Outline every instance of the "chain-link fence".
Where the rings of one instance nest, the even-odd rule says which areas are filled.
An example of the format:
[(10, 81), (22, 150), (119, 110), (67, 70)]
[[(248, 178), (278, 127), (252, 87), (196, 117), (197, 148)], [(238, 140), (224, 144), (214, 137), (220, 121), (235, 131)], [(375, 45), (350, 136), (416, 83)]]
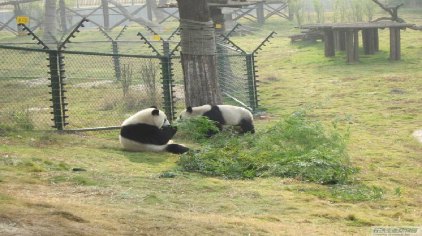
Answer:
[(52, 118), (50, 113), (51, 109), (50, 94), (51, 90), (48, 86), (49, 82), (47, 78), (48, 62), (46, 59), (46, 53), (42, 50), (27, 49), (23, 51), (13, 47), (0, 47), (0, 125), (7, 125), (19, 129), (49, 129), (51, 125), (50, 119)]
[(160, 75), (160, 59), (155, 57), (123, 55), (118, 55), (120, 77), (116, 78), (115, 64), (116, 56), (108, 54), (92, 54), (88, 53), (82, 54), (65, 52), (64, 55), (66, 79), (65, 92), (67, 107), (66, 116), (69, 116), (66, 120), (69, 124), (67, 128), (76, 129), (90, 127), (98, 127), (117, 126), (130, 114), (134, 113), (142, 108), (148, 107), (154, 105), (162, 107), (163, 103), (162, 79)]
[[(183, 73), (179, 56), (168, 53), (162, 53), (155, 55), (142, 55), (101, 53), (60, 50), (37, 49), (0, 45), (0, 113), (0, 125), (10, 126), (16, 129), (33, 129), (37, 130), (60, 129), (64, 130), (114, 128), (119, 126), (123, 120), (140, 109), (156, 105), (166, 112), (169, 118), (175, 117), (178, 112), (185, 107)], [(236, 104), (255, 109), (257, 105), (253, 56), (223, 45), (226, 48), (218, 50), (217, 57), (220, 84), (226, 104)]]

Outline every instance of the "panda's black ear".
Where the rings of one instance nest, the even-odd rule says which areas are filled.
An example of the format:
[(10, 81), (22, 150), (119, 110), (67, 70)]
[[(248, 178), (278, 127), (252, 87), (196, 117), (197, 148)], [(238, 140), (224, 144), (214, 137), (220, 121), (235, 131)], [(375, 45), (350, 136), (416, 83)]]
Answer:
[(153, 117), (154, 116), (158, 116), (159, 114), (159, 110), (158, 109), (154, 109), (152, 112)]
[(159, 109), (154, 105), (149, 108), (152, 108)]
[(187, 107), (186, 111), (190, 113), (192, 113), (192, 111), (193, 111), (191, 106)]

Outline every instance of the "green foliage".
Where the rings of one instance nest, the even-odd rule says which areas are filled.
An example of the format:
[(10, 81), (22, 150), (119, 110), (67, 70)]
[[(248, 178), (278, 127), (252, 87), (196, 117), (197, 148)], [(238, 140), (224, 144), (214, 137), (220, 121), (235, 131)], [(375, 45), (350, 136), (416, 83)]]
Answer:
[(0, 203), (10, 202), (10, 201), (14, 200), (14, 198), (8, 195), (0, 193)]
[(5, 123), (1, 124), (0, 125), (0, 136), (4, 136), (11, 132), (15, 130), (23, 130), (30, 131), (34, 129), (34, 123), (32, 120), (30, 112), (25, 110), (26, 111), (17, 111), (10, 113), (6, 116), (6, 121), (2, 121)]
[(132, 83), (133, 72), (132, 65), (130, 64), (123, 64), (123, 68), (121, 70), (121, 79), (120, 81), (122, 85), (123, 97), (127, 97), (129, 95), (130, 91), (130, 87)]
[(298, 25), (302, 25), (303, 23), (303, 16), (304, 12), (303, 7), (304, 9), (304, 4), (303, 0), (289, 0), (288, 5), (289, 3), (289, 8), (293, 15), (295, 20), (296, 20)]
[(4, 155), (0, 160), (0, 165), (12, 167), (16, 169), (17, 170), (19, 170), (27, 172), (34, 172), (57, 171), (64, 171), (69, 170), (70, 166), (66, 163), (61, 161), (62, 162), (57, 162), (49, 160), (41, 160), (43, 159), (32, 157), (34, 158), (24, 158), (17, 156), (8, 155)]
[(0, 124), (0, 137), (5, 136), (6, 136), (11, 132), (14, 130), (11, 126), (3, 124)]
[(331, 188), (330, 189), (331, 195), (335, 198), (344, 201), (354, 202), (361, 201), (378, 200), (382, 198), (384, 194), (384, 190), (382, 188), (374, 186), (358, 185), (338, 185)]
[(373, 17), (375, 12), (376, 6), (372, 1), (364, 0), (335, 0), (334, 5), (334, 22), (352, 22), (371, 21)]
[(176, 124), (178, 128), (178, 132), (177, 135), (182, 138), (188, 140), (199, 142), (203, 142), (207, 140), (207, 136), (211, 133), (218, 133), (219, 131), (214, 121), (209, 120), (207, 117), (199, 116), (197, 117), (193, 117), (188, 119), (178, 120), (177, 120)]
[(350, 167), (346, 150), (345, 137), (335, 130), (328, 132), (320, 122), (314, 121), (308, 118), (305, 112), (296, 112), (266, 131), (255, 134), (248, 134), (240, 137), (225, 133), (218, 134), (205, 143), (200, 151), (189, 152), (181, 157), (178, 163), (184, 170), (202, 173), (208, 175), (239, 179), (270, 176), (289, 177), (307, 181), (326, 184), (348, 183), (350, 174), (355, 173), (355, 169)]
[(325, 19), (324, 18), (324, 7), (321, 1), (322, 0), (313, 0), (313, 5), (315, 13), (316, 11), (317, 23), (324, 23)]
[(382, 199), (386, 190), (376, 186), (367, 186), (363, 184), (354, 184), (344, 185), (340, 184), (338, 185), (325, 186), (303, 187), (301, 186), (290, 189), (290, 190), (302, 192), (309, 193), (323, 199), (327, 199), (331, 201), (338, 202), (355, 202), (372, 201)]
[(71, 178), (71, 181), (75, 183), (76, 185), (91, 186), (97, 185), (97, 183), (92, 179), (84, 176), (78, 175), (80, 176), (73, 176), (75, 177)]
[(62, 175), (58, 175), (51, 178), (50, 177), (50, 182), (55, 184), (64, 183), (71, 183), (76, 185), (89, 186), (93, 186), (98, 184), (96, 181), (86, 176), (82, 175), (73, 175), (66, 174)]

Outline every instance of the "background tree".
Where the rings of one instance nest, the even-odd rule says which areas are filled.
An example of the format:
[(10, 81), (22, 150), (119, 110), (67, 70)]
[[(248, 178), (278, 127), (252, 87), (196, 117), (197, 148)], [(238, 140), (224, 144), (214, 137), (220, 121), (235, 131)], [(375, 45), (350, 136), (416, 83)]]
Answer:
[(44, 10), (43, 31), (43, 39), (45, 43), (50, 44), (55, 42), (56, 41), (54, 37), (56, 36), (56, 0), (45, 0)]
[(221, 92), (220, 92), (217, 74), (215, 48), (215, 35), (213, 23), (210, 19), (210, 11), (206, 0), (177, 0), (179, 9), (181, 33), (181, 58), (184, 77), (185, 91), (185, 102), (186, 106), (195, 106), (207, 104), (222, 104)]
[[(153, 16), (152, 16), (154, 13), (157, 22), (160, 22), (163, 18), (164, 20), (164, 15), (158, 7), (157, 4), (156, 0), (146, 0), (147, 8), (148, 19), (151, 21), (153, 21)], [(164, 4), (162, 0), (160, 0), (159, 4), (160, 6)]]

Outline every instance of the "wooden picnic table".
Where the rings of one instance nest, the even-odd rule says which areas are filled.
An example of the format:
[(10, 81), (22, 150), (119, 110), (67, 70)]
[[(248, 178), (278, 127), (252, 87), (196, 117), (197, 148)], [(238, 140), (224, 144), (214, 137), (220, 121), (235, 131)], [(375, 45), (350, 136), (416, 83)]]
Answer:
[(379, 50), (379, 37), (378, 30), (381, 29), (389, 28), (390, 32), (390, 60), (401, 60), (401, 45), (400, 30), (405, 28), (414, 26), (415, 24), (401, 23), (390, 21), (386, 21), (384, 22), (358, 23), (342, 23), (320, 24), (310, 24), (301, 26), (300, 28), (305, 29), (320, 30), (324, 32), (324, 52), (326, 57), (330, 57), (335, 56), (335, 50), (345, 50), (347, 55), (346, 61), (349, 63), (353, 63), (359, 61), (359, 55), (358, 51), (359, 45), (359, 31), (362, 30), (362, 38), (365, 54), (373, 54)]

